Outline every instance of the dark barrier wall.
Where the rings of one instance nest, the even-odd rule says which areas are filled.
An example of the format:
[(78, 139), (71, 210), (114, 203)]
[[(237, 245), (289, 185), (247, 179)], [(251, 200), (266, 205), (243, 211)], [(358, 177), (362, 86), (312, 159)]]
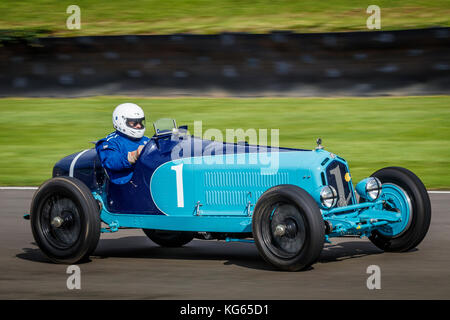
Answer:
[(162, 36), (117, 36), (65, 38), (40, 38), (29, 42), (3, 43), (0, 49), (0, 96), (77, 96), (123, 94), (138, 95), (199, 95), (222, 96), (317, 96), (340, 95), (398, 95), (450, 94), (450, 28), (434, 28), (430, 29), (384, 32), (361, 32), (322, 34), (299, 34), (284, 32), (258, 35), (252, 34), (190, 35), (185, 34)]

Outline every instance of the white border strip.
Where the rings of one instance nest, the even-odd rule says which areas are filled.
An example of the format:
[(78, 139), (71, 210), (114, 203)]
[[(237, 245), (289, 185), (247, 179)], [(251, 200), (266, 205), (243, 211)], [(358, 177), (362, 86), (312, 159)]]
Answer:
[(39, 188), (37, 187), (0, 187), (0, 190), (36, 190)]

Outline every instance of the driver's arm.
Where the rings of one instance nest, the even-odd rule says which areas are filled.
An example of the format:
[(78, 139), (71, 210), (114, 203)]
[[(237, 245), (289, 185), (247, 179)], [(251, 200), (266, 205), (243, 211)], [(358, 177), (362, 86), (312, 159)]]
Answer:
[(100, 158), (103, 167), (107, 168), (111, 170), (119, 171), (128, 168), (132, 168), (134, 161), (132, 164), (128, 159), (128, 154), (124, 154), (124, 153), (120, 151), (119, 147), (113, 143), (105, 141), (101, 144), (97, 146), (97, 152)]

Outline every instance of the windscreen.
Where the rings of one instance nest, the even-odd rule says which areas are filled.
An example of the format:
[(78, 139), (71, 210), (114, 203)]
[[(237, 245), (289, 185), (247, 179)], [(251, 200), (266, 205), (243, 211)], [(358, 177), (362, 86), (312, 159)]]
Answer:
[(177, 128), (176, 123), (177, 122), (173, 119), (165, 118), (161, 119), (158, 119), (158, 120), (154, 122), (154, 127), (156, 135), (159, 135), (172, 132), (172, 130)]

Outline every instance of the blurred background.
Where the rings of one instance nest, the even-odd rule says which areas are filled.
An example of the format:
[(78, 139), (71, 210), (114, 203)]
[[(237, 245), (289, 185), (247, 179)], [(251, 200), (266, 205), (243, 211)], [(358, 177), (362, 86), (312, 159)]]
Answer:
[[(202, 119), (204, 128), (280, 129), (280, 146), (306, 148), (314, 148), (316, 137), (321, 137), (326, 149), (343, 157), (349, 162), (354, 182), (382, 167), (393, 165), (403, 166), (415, 171), (429, 189), (450, 189), (450, 1), (360, 1), (340, 0), (318, 1), (230, 1), (195, 0), (135, 1), (17, 1), (1, 0), (0, 8), (0, 186), (38, 185), (50, 177), (53, 164), (64, 156), (91, 147), (88, 142), (98, 140), (112, 131), (111, 114), (116, 105), (127, 101), (137, 103), (145, 110), (148, 124), (161, 117), (173, 117), (180, 126)], [(366, 11), (371, 4), (379, 7), (379, 29), (368, 29), (375, 13)], [(78, 17), (76, 11), (68, 10), (71, 4), (80, 8)], [(149, 126), (147, 136), (154, 134)], [(72, 28), (77, 21), (80, 28)]]

